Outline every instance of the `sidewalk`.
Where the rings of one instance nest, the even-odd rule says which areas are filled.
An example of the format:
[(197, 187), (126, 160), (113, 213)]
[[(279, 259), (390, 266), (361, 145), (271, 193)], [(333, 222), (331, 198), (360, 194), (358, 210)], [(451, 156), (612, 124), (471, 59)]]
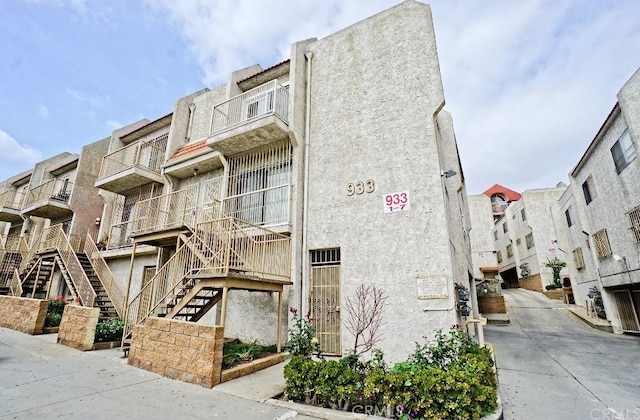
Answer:
[(602, 319), (589, 316), (586, 309), (580, 306), (571, 305), (568, 308), (569, 311), (581, 319), (592, 327), (596, 329), (601, 330), (607, 332), (613, 333), (613, 329), (609, 321)]

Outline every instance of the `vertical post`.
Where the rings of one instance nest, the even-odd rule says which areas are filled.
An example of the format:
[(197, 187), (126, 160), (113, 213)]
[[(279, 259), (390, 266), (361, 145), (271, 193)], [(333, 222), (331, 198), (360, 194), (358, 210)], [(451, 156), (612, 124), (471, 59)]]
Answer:
[(128, 275), (127, 288), (124, 303), (124, 321), (126, 325), (128, 321), (129, 300), (130, 288), (131, 287), (132, 275), (134, 264), (134, 260), (136, 251), (137, 243), (138, 242), (134, 241), (130, 263), (130, 266)]
[(228, 287), (223, 285), (222, 298), (221, 315), (221, 319), (220, 323), (223, 328), (225, 327), (226, 315), (226, 311), (228, 292)]
[(282, 291), (281, 289), (278, 293), (278, 307), (277, 328), (277, 353), (281, 353), (281, 345), (282, 327), (281, 323), (282, 319)]

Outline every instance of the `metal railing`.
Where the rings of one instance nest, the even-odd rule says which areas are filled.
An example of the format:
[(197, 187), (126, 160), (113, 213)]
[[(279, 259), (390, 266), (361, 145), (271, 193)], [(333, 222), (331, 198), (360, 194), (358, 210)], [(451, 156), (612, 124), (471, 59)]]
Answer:
[(282, 223), (287, 223), (289, 220), (289, 197), (290, 185), (275, 186), (277, 187), (266, 188), (246, 193), (224, 198), (223, 201), (223, 212), (231, 217), (247, 221), (256, 225), (272, 225)]
[(22, 208), (24, 197), (24, 193), (13, 190), (9, 190), (11, 191), (6, 191), (0, 194), (0, 207), (6, 207), (18, 210)]
[(276, 80), (273, 80), (241, 94), (215, 106), (212, 111), (210, 135), (222, 130), (244, 123), (258, 117), (270, 114), (276, 115), (286, 122), (288, 122), (288, 90)]
[(68, 203), (74, 184), (67, 179), (52, 179), (29, 190), (26, 199), (24, 200), (23, 209), (41, 201), (52, 200), (56, 200), (61, 202)]
[(195, 232), (130, 302), (127, 307), (123, 340), (129, 338), (134, 326), (140, 324), (149, 316), (157, 312), (159, 306), (178, 296), (179, 289), (183, 289), (188, 282), (196, 282), (196, 279), (185, 279), (189, 273), (205, 273), (215, 276), (227, 276), (233, 271), (239, 271), (262, 279), (289, 280), (291, 268), (291, 241), (289, 237), (231, 217), (226, 217), (221, 219), (196, 224)]
[(20, 278), (19, 273), (17, 269), (14, 269), (14, 274), (11, 279), (9, 283), (9, 285), (10, 291), (12, 296), (21, 297), (23, 293), (22, 285), (22, 281)]
[(194, 227), (197, 220), (198, 206), (198, 200), (199, 184), (194, 184), (184, 189), (142, 201), (137, 203), (134, 210), (132, 234), (140, 234), (183, 226)]
[(165, 149), (143, 140), (139, 140), (121, 148), (103, 157), (98, 181), (126, 170), (135, 167), (140, 167), (159, 174), (164, 159)]
[(107, 249), (114, 249), (121, 248), (133, 245), (131, 238), (132, 227), (133, 225), (133, 221), (129, 221), (123, 222), (112, 225), (110, 231), (107, 244)]
[(125, 303), (125, 293), (124, 291), (114, 277), (106, 262), (95, 245), (94, 240), (88, 232), (85, 240), (84, 249), (84, 253), (88, 258), (93, 268), (95, 273), (105, 290), (109, 298), (113, 304), (119, 316), (122, 317), (123, 315)]
[(29, 263), (40, 249), (41, 242), (43, 237), (43, 231), (39, 232), (33, 239), (33, 243), (31, 247), (24, 253), (23, 258), (18, 269), (19, 272), (22, 273), (25, 271)]
[(96, 294), (77, 256), (62, 227), (62, 223), (43, 230), (39, 248), (40, 251), (49, 250), (56, 250), (62, 260), (83, 306), (93, 307), (96, 298)]

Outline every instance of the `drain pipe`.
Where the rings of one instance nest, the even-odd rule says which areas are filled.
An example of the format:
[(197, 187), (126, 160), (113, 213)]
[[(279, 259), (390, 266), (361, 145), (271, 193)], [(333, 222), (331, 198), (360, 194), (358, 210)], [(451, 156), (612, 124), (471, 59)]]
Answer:
[(301, 314), (306, 312), (304, 307), (305, 303), (304, 297), (306, 292), (308, 295), (308, 284), (304, 281), (308, 276), (308, 261), (307, 240), (308, 220), (307, 211), (308, 213), (309, 183), (309, 154), (310, 132), (310, 117), (312, 61), (314, 54), (312, 51), (306, 51), (304, 55), (307, 61), (306, 93), (305, 134), (304, 164), (303, 199), (303, 212), (302, 217), (303, 221), (302, 244), (302, 265), (301, 276), (300, 299), (300, 306)]

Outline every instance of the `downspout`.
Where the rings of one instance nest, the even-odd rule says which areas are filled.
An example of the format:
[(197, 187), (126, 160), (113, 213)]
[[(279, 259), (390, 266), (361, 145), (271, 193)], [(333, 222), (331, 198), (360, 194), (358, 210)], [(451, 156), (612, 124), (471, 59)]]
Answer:
[(307, 61), (306, 94), (305, 109), (305, 138), (304, 161), (303, 201), (302, 225), (302, 265), (301, 276), (300, 299), (300, 305), (301, 313), (306, 313), (305, 308), (306, 304), (304, 299), (305, 293), (308, 294), (308, 284), (304, 282), (306, 277), (308, 280), (308, 259), (307, 242), (308, 220), (307, 214), (308, 210), (309, 184), (309, 154), (310, 132), (310, 125), (311, 85), (312, 61), (314, 54), (312, 51), (306, 51), (304, 55)]

